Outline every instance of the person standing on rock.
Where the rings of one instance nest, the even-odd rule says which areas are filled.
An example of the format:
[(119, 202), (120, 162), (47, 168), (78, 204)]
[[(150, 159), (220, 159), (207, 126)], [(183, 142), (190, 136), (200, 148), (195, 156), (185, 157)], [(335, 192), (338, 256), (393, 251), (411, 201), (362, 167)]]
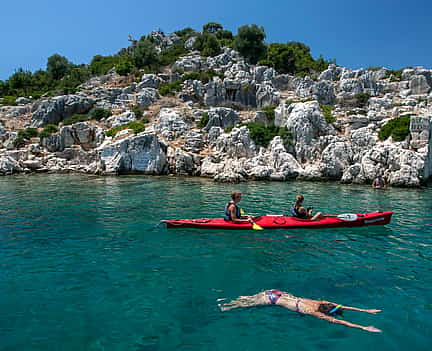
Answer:
[(372, 186), (375, 189), (385, 189), (386, 187), (385, 181), (380, 173), (373, 181)]
[(247, 216), (242, 215), (240, 207), (238, 205), (242, 197), (242, 193), (237, 190), (235, 190), (231, 192), (231, 200), (226, 204), (225, 209), (225, 217), (224, 215), (225, 220), (230, 221), (234, 223), (248, 223), (246, 222), (252, 223), (252, 217), (247, 215)]

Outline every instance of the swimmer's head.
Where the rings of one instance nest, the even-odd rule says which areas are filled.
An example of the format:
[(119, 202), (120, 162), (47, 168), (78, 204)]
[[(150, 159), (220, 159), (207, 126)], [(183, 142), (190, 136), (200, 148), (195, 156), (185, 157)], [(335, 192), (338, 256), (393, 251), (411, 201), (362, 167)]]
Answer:
[(318, 310), (320, 312), (329, 315), (341, 315), (343, 314), (343, 310), (339, 307), (342, 307), (339, 305), (328, 303), (323, 303), (319, 305)]

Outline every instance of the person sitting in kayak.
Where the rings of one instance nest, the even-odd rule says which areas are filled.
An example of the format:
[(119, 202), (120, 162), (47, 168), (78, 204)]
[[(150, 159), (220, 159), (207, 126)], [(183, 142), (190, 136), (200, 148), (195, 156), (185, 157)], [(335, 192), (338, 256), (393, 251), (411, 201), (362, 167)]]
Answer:
[(241, 210), (238, 204), (241, 200), (242, 194), (239, 190), (235, 190), (231, 192), (231, 196), (232, 200), (231, 200), (226, 204), (225, 209), (225, 217), (224, 215), (225, 220), (230, 221), (234, 223), (248, 223), (246, 222), (252, 223), (252, 220), (251, 216), (244, 216), (241, 214)]
[(314, 207), (308, 208), (303, 207), (304, 196), (302, 195), (297, 195), (296, 197), (296, 201), (294, 205), (292, 205), (290, 211), (292, 215), (293, 216), (300, 219), (309, 219), (314, 220), (318, 219), (323, 218), (323, 216), (321, 212), (319, 212), (312, 216), (313, 208)]
[(356, 328), (371, 332), (383, 332), (372, 326), (364, 326), (356, 324), (340, 319), (336, 318), (336, 315), (342, 315), (343, 310), (349, 310), (375, 314), (381, 312), (381, 310), (375, 309), (363, 309), (341, 305), (333, 302), (320, 300), (313, 300), (294, 296), (291, 294), (275, 289), (270, 289), (251, 296), (242, 296), (228, 303), (218, 305), (222, 312), (237, 308), (244, 308), (256, 306), (273, 305), (277, 305), (299, 313), (313, 316), (327, 321), (332, 323), (339, 324), (349, 327)]

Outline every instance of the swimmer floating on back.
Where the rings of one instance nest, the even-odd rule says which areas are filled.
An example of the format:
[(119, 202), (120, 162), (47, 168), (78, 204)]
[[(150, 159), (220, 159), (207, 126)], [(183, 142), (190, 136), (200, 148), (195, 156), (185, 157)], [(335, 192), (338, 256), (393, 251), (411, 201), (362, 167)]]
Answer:
[(219, 305), (221, 311), (226, 311), (237, 308), (244, 308), (256, 306), (273, 305), (279, 305), (293, 311), (314, 316), (332, 323), (341, 324), (349, 327), (356, 328), (371, 332), (382, 332), (382, 331), (372, 326), (364, 326), (356, 324), (340, 319), (335, 318), (336, 315), (342, 315), (343, 310), (350, 310), (375, 314), (382, 311), (377, 309), (362, 309), (353, 307), (345, 306), (328, 301), (314, 300), (304, 298), (296, 297), (288, 293), (274, 289), (270, 289), (251, 296), (242, 296), (228, 303)]

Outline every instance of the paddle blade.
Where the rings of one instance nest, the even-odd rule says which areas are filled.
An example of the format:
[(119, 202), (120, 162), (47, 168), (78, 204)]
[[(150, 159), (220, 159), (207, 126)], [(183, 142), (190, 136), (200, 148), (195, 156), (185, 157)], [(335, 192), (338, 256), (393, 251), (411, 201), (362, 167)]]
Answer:
[(263, 228), (254, 222), (252, 224), (252, 229), (255, 230), (263, 230)]
[(241, 216), (245, 215), (245, 211), (241, 208), (240, 209), (240, 215), (243, 215)]
[(344, 221), (350, 221), (348, 222), (356, 221), (358, 217), (356, 214), (339, 214), (341, 215), (337, 215), (337, 219), (338, 218)]

